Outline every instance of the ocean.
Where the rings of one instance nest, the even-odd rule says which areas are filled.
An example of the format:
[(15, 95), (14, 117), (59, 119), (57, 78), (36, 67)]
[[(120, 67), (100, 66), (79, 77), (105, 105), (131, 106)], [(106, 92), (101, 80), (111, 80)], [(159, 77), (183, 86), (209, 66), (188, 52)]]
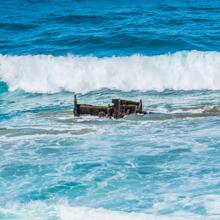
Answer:
[[(9, 0), (0, 2), (0, 219), (5, 220), (150, 220), (188, 220), (220, 220), (220, 2), (216, 0), (181, 1), (163, 0), (138, 0), (62, 0)], [(102, 105), (110, 104), (113, 98), (137, 100), (142, 99), (144, 110), (155, 113), (144, 115), (130, 115), (119, 120), (87, 116), (73, 117), (73, 100), (76, 93), (79, 103)]]

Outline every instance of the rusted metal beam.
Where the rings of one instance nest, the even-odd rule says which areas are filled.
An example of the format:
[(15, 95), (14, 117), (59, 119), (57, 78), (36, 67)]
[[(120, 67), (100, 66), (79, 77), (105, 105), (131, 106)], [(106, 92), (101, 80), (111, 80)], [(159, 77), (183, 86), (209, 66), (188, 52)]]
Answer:
[(120, 118), (124, 117), (125, 115), (141, 113), (145, 113), (142, 109), (142, 100), (141, 100), (138, 102), (133, 101), (129, 100), (113, 99), (112, 101), (113, 105), (104, 106), (100, 106), (84, 104), (78, 104), (76, 94), (74, 97), (74, 105), (73, 112), (74, 116), (86, 115), (90, 115), (102, 117), (106, 117)]

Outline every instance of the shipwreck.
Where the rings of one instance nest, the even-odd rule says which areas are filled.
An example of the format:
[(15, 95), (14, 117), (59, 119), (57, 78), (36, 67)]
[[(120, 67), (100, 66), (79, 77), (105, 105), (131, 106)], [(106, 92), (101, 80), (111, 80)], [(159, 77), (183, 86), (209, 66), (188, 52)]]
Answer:
[(147, 112), (143, 111), (142, 100), (138, 101), (125, 100), (121, 99), (112, 99), (112, 105), (103, 106), (99, 106), (86, 104), (78, 104), (76, 94), (74, 97), (74, 103), (73, 112), (74, 116), (86, 115), (90, 115), (94, 116), (103, 117), (113, 118), (117, 119), (122, 118), (127, 115), (134, 114), (147, 114), (145, 113)]

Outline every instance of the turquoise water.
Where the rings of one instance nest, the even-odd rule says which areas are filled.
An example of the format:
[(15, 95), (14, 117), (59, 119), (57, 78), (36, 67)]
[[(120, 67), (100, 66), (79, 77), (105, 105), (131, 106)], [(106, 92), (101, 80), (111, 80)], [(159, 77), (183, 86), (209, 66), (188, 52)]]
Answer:
[[(199, 1), (195, 3), (187, 1), (154, 1), (150, 3), (129, 1), (67, 1), (26, 1), (19, 0), (2, 2), (0, 8), (0, 183), (0, 219), (39, 220), (93, 220), (200, 219), (220, 219), (220, 94), (219, 11), (220, 5), (218, 1)], [(80, 103), (109, 104), (113, 98), (122, 98), (136, 100), (142, 99), (145, 110), (154, 112), (149, 115), (133, 115), (117, 120), (87, 116), (77, 118), (72, 115), (73, 95), (76, 94)]]
[[(82, 207), (90, 207), (91, 219), (116, 218), (105, 210), (116, 210), (122, 212), (115, 214), (120, 219), (130, 219), (132, 214), (124, 214), (134, 212), (132, 219), (143, 219), (136, 213), (145, 213), (144, 219), (152, 218), (164, 219), (160, 216), (176, 219), (184, 219), (188, 216), (193, 219), (208, 219), (218, 219), (219, 213), (219, 183), (220, 177), (219, 168), (219, 121), (219, 104), (220, 92), (204, 91), (186, 92), (182, 91), (148, 92), (125, 92), (109, 90), (101, 90), (83, 95), (79, 95), (79, 101), (106, 104), (110, 98), (117, 97), (136, 99), (142, 97), (145, 109), (153, 110), (164, 114), (160, 114), (141, 116), (133, 116), (118, 120), (101, 119), (89, 117), (73, 118), (72, 112), (73, 93), (45, 94), (33, 94), (21, 92), (7, 92), (1, 94), (1, 120), (0, 124), (1, 166), (1, 186), (0, 199), (2, 219), (89, 219)], [(98, 215), (96, 208), (105, 208)]]

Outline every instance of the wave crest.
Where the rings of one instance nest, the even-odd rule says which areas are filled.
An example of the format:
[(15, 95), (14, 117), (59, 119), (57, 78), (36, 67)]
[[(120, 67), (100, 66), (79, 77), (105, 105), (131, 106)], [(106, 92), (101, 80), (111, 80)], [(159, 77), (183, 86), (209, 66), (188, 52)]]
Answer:
[(0, 79), (8, 84), (10, 92), (19, 89), (29, 92), (46, 93), (51, 93), (63, 91), (78, 92), (84, 93), (102, 88), (117, 89), (125, 91), (138, 90), (142, 91), (153, 90), (162, 91), (166, 89), (181, 90), (199, 90), (203, 89), (216, 90), (220, 89), (220, 52), (207, 52), (191, 51), (189, 52), (178, 52), (174, 54), (161, 55), (157, 56), (148, 56), (136, 55), (125, 57), (113, 57), (99, 58), (90, 56), (84, 57), (72, 56), (74, 55), (64, 56), (38, 55), (16, 56), (0, 55)]

